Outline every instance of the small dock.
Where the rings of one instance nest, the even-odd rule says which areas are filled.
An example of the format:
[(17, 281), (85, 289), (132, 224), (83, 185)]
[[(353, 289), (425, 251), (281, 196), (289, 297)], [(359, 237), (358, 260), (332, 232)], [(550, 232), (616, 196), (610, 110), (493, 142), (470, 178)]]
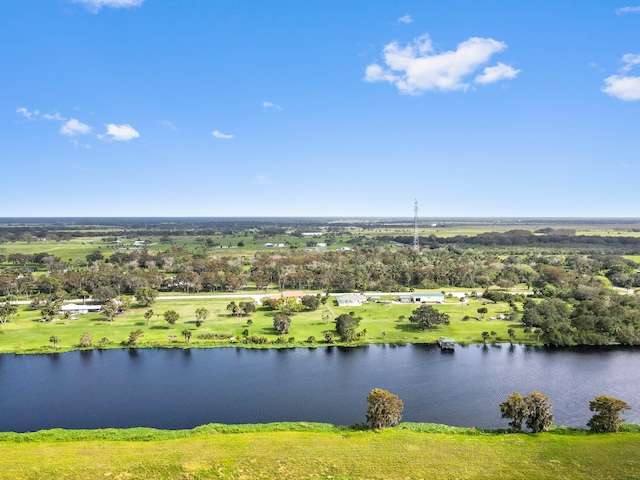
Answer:
[(440, 337), (437, 342), (441, 349), (444, 350), (454, 350), (455, 344), (455, 340), (448, 338), (444, 337)]

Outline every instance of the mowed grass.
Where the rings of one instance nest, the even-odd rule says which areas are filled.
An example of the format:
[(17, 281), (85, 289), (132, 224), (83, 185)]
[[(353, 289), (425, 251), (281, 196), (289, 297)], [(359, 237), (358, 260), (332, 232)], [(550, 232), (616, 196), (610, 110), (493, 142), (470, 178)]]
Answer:
[(12, 439), (0, 441), (0, 468), (3, 480), (54, 478), (72, 479), (101, 478), (172, 479), (201, 479), (214, 478), (245, 479), (262, 478), (405, 479), (412, 478), (449, 479), (490, 478), (567, 479), (640, 478), (640, 433), (602, 434), (598, 435), (549, 433), (535, 435), (517, 434), (473, 433), (463, 429), (458, 433), (424, 433), (403, 425), (378, 431), (356, 431), (341, 427), (309, 425), (309, 432), (300, 423), (296, 428), (274, 431), (270, 427), (243, 433), (221, 433), (214, 429), (180, 438), (168, 439), (111, 440), (100, 434), (83, 440), (56, 440), (56, 434), (45, 440)]
[[(22, 305), (13, 321), (0, 326), (0, 353), (21, 352), (27, 353), (56, 351), (49, 339), (54, 335), (59, 338), (58, 350), (78, 349), (81, 335), (86, 331), (91, 333), (94, 348), (102, 338), (108, 338), (107, 348), (122, 347), (133, 330), (142, 330), (143, 335), (138, 342), (139, 347), (203, 347), (221, 345), (237, 345), (246, 329), (253, 336), (265, 337), (272, 343), (280, 337), (273, 327), (274, 312), (262, 307), (249, 316), (238, 317), (230, 314), (226, 307), (232, 300), (238, 303), (244, 299), (203, 298), (195, 296), (186, 299), (171, 298), (157, 301), (152, 307), (154, 314), (149, 325), (143, 314), (149, 309), (135, 305), (126, 315), (119, 314), (112, 323), (98, 313), (77, 316), (77, 320), (66, 320), (62, 317), (52, 322), (40, 322), (41, 316), (39, 309), (34, 310)], [(457, 299), (448, 299), (446, 304), (434, 307), (450, 315), (450, 326), (441, 326), (423, 332), (407, 320), (417, 305), (407, 304), (396, 304), (385, 306), (379, 303), (371, 303), (358, 307), (336, 307), (331, 298), (327, 304), (315, 311), (292, 314), (290, 332), (283, 336), (287, 341), (292, 337), (296, 340), (287, 346), (309, 346), (307, 339), (314, 336), (316, 345), (326, 345), (324, 339), (327, 332), (335, 334), (337, 344), (342, 344), (335, 330), (334, 318), (343, 313), (351, 313), (360, 318), (359, 330), (366, 329), (366, 337), (359, 343), (434, 343), (441, 335), (453, 338), (459, 343), (482, 343), (482, 331), (497, 332), (489, 341), (508, 341), (508, 328), (513, 328), (517, 331), (516, 342), (525, 341), (522, 324), (509, 321), (488, 319), (510, 310), (506, 303), (484, 305), (489, 311), (480, 322), (476, 311), (484, 302), (475, 299), (463, 307)], [(202, 307), (210, 311), (210, 317), (198, 328), (195, 322), (195, 310)], [(163, 313), (168, 310), (176, 310), (181, 316), (174, 328), (164, 320)], [(236, 344), (227, 339), (201, 339), (197, 336), (207, 334), (234, 336)], [(188, 345), (182, 333), (185, 329), (191, 331), (191, 339)], [(470, 320), (461, 320), (466, 315), (472, 316)], [(248, 296), (244, 301), (252, 301)]]

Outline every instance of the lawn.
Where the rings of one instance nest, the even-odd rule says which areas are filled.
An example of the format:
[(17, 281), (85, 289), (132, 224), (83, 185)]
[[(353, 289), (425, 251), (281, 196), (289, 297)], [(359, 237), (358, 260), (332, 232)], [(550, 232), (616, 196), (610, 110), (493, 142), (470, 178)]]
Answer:
[[(190, 479), (219, 478), (239, 479), (268, 478), (363, 478), (372, 479), (419, 478), (442, 479), (492, 478), (569, 479), (640, 478), (640, 433), (626, 433), (593, 435), (582, 432), (567, 434), (562, 431), (534, 435), (520, 434), (501, 434), (420, 424), (404, 424), (380, 431), (356, 430), (328, 425), (299, 423), (282, 425), (206, 426), (190, 431), (154, 431), (146, 429), (77, 432), (60, 430), (33, 434), (0, 434), (0, 469), (3, 479), (78, 478)], [(418, 430), (445, 431), (450, 433), (426, 433)]]
[[(125, 315), (119, 314), (112, 323), (98, 313), (77, 316), (77, 320), (66, 320), (62, 317), (52, 322), (40, 322), (40, 310), (20, 305), (18, 314), (13, 321), (0, 326), (0, 353), (21, 352), (49, 352), (55, 350), (49, 338), (54, 335), (59, 338), (58, 350), (77, 349), (82, 332), (87, 331), (92, 335), (94, 347), (103, 338), (110, 340), (106, 347), (123, 347), (122, 342), (127, 342), (131, 331), (140, 329), (144, 332), (139, 341), (139, 346), (187, 347), (182, 331), (186, 329), (191, 332), (190, 346), (232, 345), (230, 340), (199, 339), (198, 335), (221, 334), (241, 339), (245, 329), (252, 335), (265, 337), (272, 342), (280, 338), (273, 326), (274, 312), (262, 307), (249, 316), (238, 317), (230, 314), (226, 307), (230, 301), (241, 302), (243, 298), (225, 299), (193, 296), (187, 299), (171, 298), (157, 301), (152, 307), (154, 314), (149, 325), (143, 315), (149, 309), (136, 305)], [(441, 326), (432, 330), (422, 331), (407, 320), (417, 305), (399, 304), (385, 306), (380, 303), (371, 303), (358, 307), (336, 307), (331, 299), (326, 306), (314, 311), (291, 314), (291, 329), (284, 337), (287, 341), (292, 336), (295, 340), (289, 346), (310, 346), (306, 342), (309, 337), (315, 337), (317, 345), (325, 345), (324, 338), (327, 332), (335, 333), (334, 317), (344, 313), (354, 312), (355, 317), (361, 317), (359, 330), (366, 329), (365, 343), (413, 343), (435, 342), (440, 335), (453, 338), (459, 343), (482, 343), (482, 331), (497, 332), (489, 341), (508, 341), (508, 329), (513, 327), (517, 331), (516, 341), (525, 341), (522, 324), (501, 320), (489, 320), (510, 309), (506, 303), (484, 305), (489, 311), (481, 321), (476, 311), (484, 302), (473, 299), (464, 307), (455, 297), (436, 308), (450, 315), (450, 326)], [(203, 307), (210, 311), (210, 317), (198, 328), (195, 322), (195, 310)], [(168, 310), (176, 310), (181, 317), (173, 328), (166, 322), (162, 314)], [(467, 314), (472, 319), (462, 320)]]

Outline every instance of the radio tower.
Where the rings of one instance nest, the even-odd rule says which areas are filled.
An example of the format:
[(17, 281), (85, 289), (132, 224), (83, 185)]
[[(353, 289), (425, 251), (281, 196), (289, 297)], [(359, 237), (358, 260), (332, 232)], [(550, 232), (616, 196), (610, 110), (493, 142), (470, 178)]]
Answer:
[(418, 224), (418, 202), (416, 198), (414, 208), (414, 233), (413, 244), (412, 248), (416, 251), (419, 250), (419, 245)]

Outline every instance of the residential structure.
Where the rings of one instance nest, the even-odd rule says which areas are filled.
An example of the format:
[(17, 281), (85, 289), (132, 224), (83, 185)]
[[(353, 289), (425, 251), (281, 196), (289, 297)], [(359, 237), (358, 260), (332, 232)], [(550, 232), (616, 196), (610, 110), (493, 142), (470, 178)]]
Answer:
[(445, 295), (440, 292), (423, 292), (419, 293), (413, 293), (410, 295), (411, 299), (411, 303), (445, 303)]
[(336, 299), (338, 306), (342, 307), (351, 306), (360, 306), (368, 300), (366, 296), (359, 294), (347, 293), (349, 294), (344, 294), (337, 297)]

